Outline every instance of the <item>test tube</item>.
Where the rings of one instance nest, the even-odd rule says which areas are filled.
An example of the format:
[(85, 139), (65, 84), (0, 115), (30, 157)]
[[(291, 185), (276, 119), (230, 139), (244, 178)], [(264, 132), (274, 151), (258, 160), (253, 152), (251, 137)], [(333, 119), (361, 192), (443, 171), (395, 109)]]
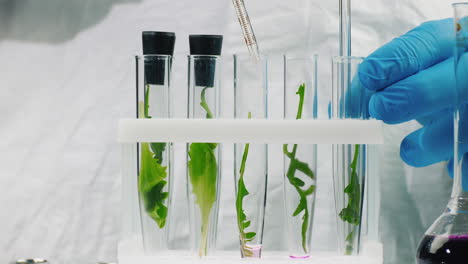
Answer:
[[(260, 258), (263, 243), (264, 217), (265, 213), (266, 199), (267, 177), (268, 172), (267, 165), (268, 158), (267, 153), (267, 144), (243, 143), (236, 143), (234, 149), (234, 168), (236, 199), (236, 206), (237, 222), (239, 233), (240, 249), (242, 258)], [(250, 119), (255, 120), (267, 118), (267, 105), (268, 75), (267, 71), (268, 59), (266, 56), (259, 56), (258, 61), (246, 56), (234, 55), (234, 108), (235, 106), (234, 115), (236, 119)]]
[[(366, 145), (356, 144), (335, 144), (332, 149), (333, 155), (333, 174), (335, 205), (337, 217), (338, 231), (338, 238), (340, 249), (345, 255), (355, 255), (359, 253), (363, 203), (364, 199), (364, 188), (367, 171), (367, 149)], [(370, 94), (361, 84), (357, 75), (359, 66), (364, 58), (356, 57), (341, 56), (333, 58), (333, 78), (332, 101), (332, 119), (369, 119), (368, 106)]]
[[(283, 145), (284, 184), (285, 218), (288, 249), (289, 257), (293, 259), (302, 259), (309, 258), (311, 246), (312, 228), (315, 206), (317, 174), (317, 145), (291, 143)], [(284, 72), (285, 76), (284, 85), (284, 118), (288, 120), (311, 119), (317, 119), (317, 56), (307, 57), (292, 57), (284, 56)]]
[[(455, 18), (454, 16), (455, 39), (456, 39), (454, 52), (455, 62), (456, 92), (456, 100), (454, 103), (456, 106), (454, 118), (455, 135), (454, 158), (454, 174), (455, 184), (454, 184), (452, 196), (462, 198), (461, 201), (468, 197), (468, 180), (464, 180), (463, 171), (466, 166), (468, 155), (464, 153), (466, 149), (465, 145), (468, 140), (468, 106), (466, 103), (468, 91), (468, 7), (468, 3), (453, 3)], [(468, 203), (462, 207), (464, 208), (468, 208)], [(468, 228), (465, 232), (468, 233)]]
[[(138, 147), (138, 188), (140, 200), (140, 215), (143, 243), (145, 254), (151, 255), (168, 249), (168, 235), (170, 223), (169, 219), (169, 212), (171, 208), (173, 171), (172, 162), (172, 144), (167, 142), (139, 142)], [(171, 117), (170, 83), (172, 56), (176, 34), (168, 32), (155, 32), (144, 31), (143, 36), (143, 56), (136, 56), (137, 98), (138, 118), (146, 119), (167, 118)]]
[[(189, 218), (191, 229), (192, 249), (201, 257), (209, 255), (215, 248), (216, 242), (219, 200), (219, 190), (221, 170), (221, 145), (215, 142), (211, 143), (199, 143), (195, 142), (187, 144), (187, 177), (189, 204)], [(189, 96), (189, 106), (187, 116), (189, 118), (213, 119), (218, 117), (220, 108), (219, 102), (221, 85), (220, 79), (221, 65), (221, 55), (222, 36), (214, 35), (190, 35), (190, 46), (191, 54), (188, 58), (189, 74), (188, 92)]]

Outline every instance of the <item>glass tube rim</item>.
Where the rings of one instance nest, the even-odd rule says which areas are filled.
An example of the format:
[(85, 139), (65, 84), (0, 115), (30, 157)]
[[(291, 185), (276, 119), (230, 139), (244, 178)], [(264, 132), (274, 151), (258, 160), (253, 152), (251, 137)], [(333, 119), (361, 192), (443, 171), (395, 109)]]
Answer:
[(286, 60), (290, 61), (291, 60), (299, 60), (297, 61), (305, 60), (303, 61), (311, 60), (313, 61), (318, 60), (319, 56), (320, 55), (313, 53), (315, 54), (310, 55), (292, 54), (283, 54), (283, 58)]
[(200, 54), (196, 55), (187, 55), (188, 58), (191, 59), (220, 59), (222, 58), (222, 55), (205, 55)]
[(134, 57), (138, 59), (146, 58), (150, 58), (165, 59), (170, 59), (174, 57), (172, 55), (156, 54), (138, 54), (134, 56)]
[(356, 62), (361, 63), (364, 61), (365, 57), (357, 56), (333, 56), (332, 59), (333, 63), (343, 63)]
[(455, 2), (457, 3), (452, 3), (452, 6), (455, 8), (459, 6), (468, 6), (468, 2)]
[[(247, 53), (234, 53), (233, 55), (232, 53), (232, 57), (236, 59), (246, 60), (247, 59), (256, 59)], [(264, 60), (269, 58), (269, 55), (265, 54), (259, 54), (259, 56), (260, 60)]]

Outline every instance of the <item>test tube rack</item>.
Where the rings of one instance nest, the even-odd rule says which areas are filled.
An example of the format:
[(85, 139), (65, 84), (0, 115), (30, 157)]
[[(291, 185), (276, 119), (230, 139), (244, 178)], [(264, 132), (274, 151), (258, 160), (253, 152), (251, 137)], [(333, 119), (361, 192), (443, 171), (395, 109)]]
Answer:
[[(215, 255), (201, 259), (191, 256), (188, 252), (168, 251), (156, 256), (145, 256), (139, 238), (138, 230), (139, 220), (137, 182), (136, 177), (132, 177), (136, 172), (136, 162), (129, 157), (135, 154), (135, 143), (142, 142), (165, 142), (184, 143), (188, 142), (253, 143), (278, 144), (285, 143), (320, 144), (383, 144), (383, 125), (380, 121), (372, 120), (278, 120), (202, 119), (122, 119), (119, 124), (117, 140), (122, 145), (123, 227), (123, 237), (119, 244), (118, 253), (118, 262), (122, 264), (183, 263), (219, 263), (221, 259), (225, 263), (240, 263), (252, 261), (240, 258), (238, 251), (217, 252)], [(371, 181), (369, 188), (376, 191), (369, 196), (368, 228), (370, 233), (367, 241), (363, 241), (360, 256), (341, 256), (333, 252), (316, 252), (308, 260), (300, 260), (298, 262), (328, 264), (383, 264), (383, 253), (382, 246), (378, 239), (378, 181)], [(274, 264), (291, 263), (285, 252), (271, 252), (265, 251), (257, 262)]]

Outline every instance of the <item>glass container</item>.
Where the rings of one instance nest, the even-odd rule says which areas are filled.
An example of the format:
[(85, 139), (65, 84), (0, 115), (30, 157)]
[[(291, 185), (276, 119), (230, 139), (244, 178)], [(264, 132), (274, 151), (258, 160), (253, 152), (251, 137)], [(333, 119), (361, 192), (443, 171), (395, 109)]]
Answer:
[[(267, 180), (267, 144), (236, 143), (234, 147), (234, 168), (236, 199), (236, 203), (237, 223), (239, 231), (239, 237), (241, 256), (244, 258), (260, 258), (262, 246), (266, 198)], [(263, 56), (256, 58), (245, 56), (234, 55), (234, 117), (237, 119), (267, 119), (267, 99), (268, 79), (267, 68), (268, 62), (267, 57)]]
[[(196, 142), (187, 144), (187, 176), (189, 208), (189, 217), (191, 232), (192, 248), (200, 256), (206, 256), (215, 249), (217, 229), (219, 198), (219, 190), (221, 170), (221, 145), (217, 143), (199, 143)], [(215, 118), (219, 115), (221, 58), (220, 56), (205, 55), (192, 55), (188, 57), (189, 74), (188, 93), (188, 102), (189, 106), (187, 116), (190, 119), (210, 119)]]
[(455, 61), (456, 94), (454, 104), (456, 107), (454, 117), (454, 148), (453, 169), (454, 179), (452, 193), (446, 209), (443, 213), (432, 225), (426, 232), (418, 248), (417, 259), (418, 264), (450, 264), (467, 263), (468, 257), (468, 171), (466, 171), (468, 162), (468, 156), (465, 152), (468, 138), (468, 108), (466, 104), (468, 86), (468, 3), (457, 3), (453, 5), (454, 9), (455, 53), (454, 55)]
[[(308, 144), (283, 144), (284, 182), (285, 220), (288, 251), (290, 258), (308, 258), (310, 255), (312, 228), (316, 193), (317, 167), (317, 146)], [(292, 57), (284, 56), (284, 119), (288, 120), (311, 119), (317, 119), (317, 56), (307, 57)]]
[[(172, 160), (171, 143), (161, 142), (142, 142), (138, 144), (138, 159), (137, 163), (138, 179), (138, 187), (139, 195), (142, 236), (144, 249), (146, 254), (154, 254), (167, 249), (167, 240), (170, 222), (168, 218), (171, 203), (172, 195), (171, 187), (173, 171), (172, 166)], [(168, 55), (143, 55), (145, 56), (135, 56), (136, 66), (137, 117), (145, 119), (158, 118), (171, 118), (170, 81), (170, 73), (172, 57)]]
[[(367, 171), (366, 167), (367, 163), (367, 146), (358, 144), (335, 144), (332, 148), (333, 177), (335, 204), (337, 219), (337, 224), (339, 248), (341, 252), (347, 255), (357, 255), (359, 252), (365, 184)], [(358, 70), (363, 58), (358, 57), (341, 56), (333, 58), (333, 72), (331, 115), (332, 119), (369, 119), (368, 104), (371, 94), (361, 84), (357, 75)]]

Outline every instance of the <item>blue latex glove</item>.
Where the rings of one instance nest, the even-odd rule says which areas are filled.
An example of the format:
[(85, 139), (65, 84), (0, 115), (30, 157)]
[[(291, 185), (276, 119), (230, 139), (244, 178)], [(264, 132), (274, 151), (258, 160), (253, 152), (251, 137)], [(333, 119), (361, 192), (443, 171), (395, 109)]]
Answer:
[(451, 159), (453, 155), (453, 123), (452, 114), (455, 101), (455, 82), (453, 58), (453, 19), (427, 22), (385, 45), (369, 56), (361, 65), (359, 72), (359, 76), (363, 86), (367, 89), (377, 91), (371, 98), (369, 104), (370, 115), (389, 124), (396, 124), (415, 119), (425, 126), (422, 129), (415, 131), (404, 139), (401, 145), (401, 157), (408, 164), (416, 167), (420, 167)]

